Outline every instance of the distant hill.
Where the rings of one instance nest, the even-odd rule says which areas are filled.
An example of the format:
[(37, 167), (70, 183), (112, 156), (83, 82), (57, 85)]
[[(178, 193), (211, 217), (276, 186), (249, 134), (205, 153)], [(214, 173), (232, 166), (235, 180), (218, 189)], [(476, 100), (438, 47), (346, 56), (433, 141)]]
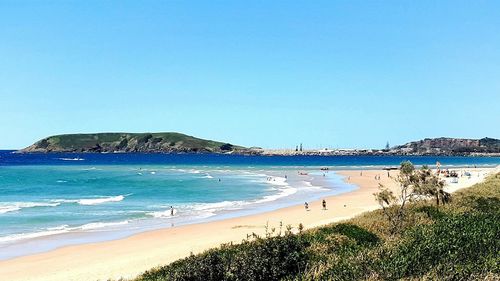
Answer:
[(192, 153), (220, 153), (245, 152), (246, 148), (222, 142), (202, 139), (175, 132), (167, 132), (163, 133), (105, 133), (83, 134), (68, 134), (51, 136), (43, 139), (19, 151), (27, 153), (32, 152), (101, 152), (140, 152), (179, 153), (185, 152)]
[(222, 142), (202, 139), (175, 132), (167, 132), (163, 133), (106, 133), (84, 134), (70, 134), (50, 136), (39, 141), (30, 146), (17, 151), (23, 153), (39, 152), (43, 153), (52, 152), (94, 152), (98, 153), (119, 152), (170, 153), (225, 153), (248, 154), (277, 155), (500, 155), (500, 140), (492, 138), (473, 139), (453, 138), (428, 138), (393, 147), (388, 150), (378, 150), (356, 149), (323, 151), (313, 150), (309, 151), (269, 150), (258, 148), (247, 148)]
[(500, 140), (492, 138), (473, 139), (449, 138), (441, 137), (443, 138), (428, 138), (418, 141), (410, 142), (400, 146), (396, 146), (390, 149), (390, 152), (394, 154), (403, 154), (426, 155), (468, 155), (478, 153), (482, 154), (495, 153), (500, 153)]

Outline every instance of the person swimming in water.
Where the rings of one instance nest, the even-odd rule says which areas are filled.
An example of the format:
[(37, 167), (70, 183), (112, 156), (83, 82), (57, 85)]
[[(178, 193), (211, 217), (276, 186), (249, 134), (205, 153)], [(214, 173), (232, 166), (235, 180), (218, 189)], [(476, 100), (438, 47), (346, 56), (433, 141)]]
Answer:
[(174, 209), (172, 205), (170, 211), (171, 216), (174, 216)]

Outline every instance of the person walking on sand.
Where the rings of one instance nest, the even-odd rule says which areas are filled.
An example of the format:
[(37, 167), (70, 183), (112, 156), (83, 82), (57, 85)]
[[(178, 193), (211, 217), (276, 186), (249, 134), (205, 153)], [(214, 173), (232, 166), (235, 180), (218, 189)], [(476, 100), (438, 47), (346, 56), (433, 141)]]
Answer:
[(306, 201), (304, 204), (304, 206), (306, 211), (309, 211), (309, 205)]
[(326, 200), (323, 199), (322, 204), (323, 210), (326, 210)]
[(171, 216), (174, 216), (174, 209), (172, 205), (170, 211)]

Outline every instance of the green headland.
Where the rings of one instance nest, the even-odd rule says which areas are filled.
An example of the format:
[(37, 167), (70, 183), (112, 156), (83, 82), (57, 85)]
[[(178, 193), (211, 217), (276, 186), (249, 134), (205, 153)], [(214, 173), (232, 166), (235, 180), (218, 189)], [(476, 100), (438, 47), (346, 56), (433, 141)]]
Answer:
[(159, 133), (104, 133), (82, 134), (68, 134), (51, 136), (38, 141), (32, 145), (19, 151), (20, 152), (95, 152), (99, 153), (108, 152), (147, 152), (180, 153), (184, 152), (191, 153), (229, 153), (237, 151), (245, 151), (244, 147), (234, 145), (227, 143), (203, 139), (175, 132), (163, 132)]

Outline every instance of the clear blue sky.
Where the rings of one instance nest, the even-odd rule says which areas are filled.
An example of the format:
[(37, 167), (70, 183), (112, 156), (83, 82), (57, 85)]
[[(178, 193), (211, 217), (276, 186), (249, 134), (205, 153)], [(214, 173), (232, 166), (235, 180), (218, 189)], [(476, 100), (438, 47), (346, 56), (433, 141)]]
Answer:
[(20, 148), (48, 135), (64, 133), (116, 131), (138, 132), (177, 131), (205, 138), (215, 139), (248, 146), (277, 147), (292, 147), (301, 142), (307, 147), (383, 147), (388, 140), (393, 145), (426, 137), (500, 137), (500, 1), (133, 1), (3, 1), (0, 5), (0, 149)]

